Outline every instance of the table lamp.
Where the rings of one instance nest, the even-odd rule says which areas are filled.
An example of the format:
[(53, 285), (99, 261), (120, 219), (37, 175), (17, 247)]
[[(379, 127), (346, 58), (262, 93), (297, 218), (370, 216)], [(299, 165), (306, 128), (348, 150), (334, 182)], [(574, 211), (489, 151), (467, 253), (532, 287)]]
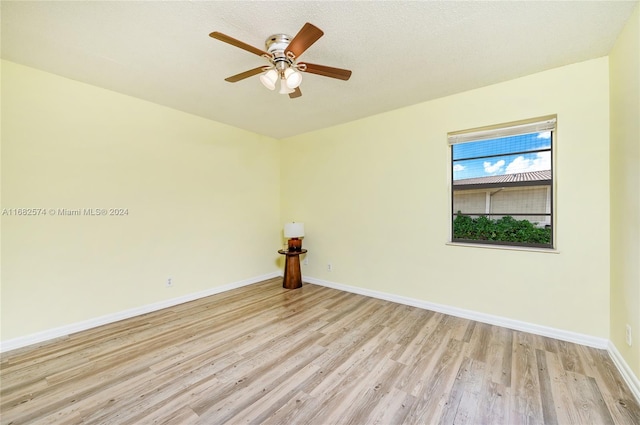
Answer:
[(290, 222), (292, 223), (285, 223), (284, 230), (284, 237), (289, 238), (288, 243), (288, 250), (297, 252), (301, 251), (302, 242), (300, 238), (304, 237), (304, 223)]

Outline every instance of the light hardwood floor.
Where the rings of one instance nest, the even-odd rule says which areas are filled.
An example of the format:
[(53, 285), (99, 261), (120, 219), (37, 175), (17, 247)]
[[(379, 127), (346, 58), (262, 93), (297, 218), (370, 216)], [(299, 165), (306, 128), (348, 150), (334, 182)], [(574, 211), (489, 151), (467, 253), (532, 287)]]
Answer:
[(1, 424), (139, 424), (384, 424), (640, 424), (640, 408), (605, 351), (591, 348), (309, 284), (295, 290), (283, 290), (280, 278), (267, 281), (80, 333), (48, 343), (4, 353), (1, 359)]

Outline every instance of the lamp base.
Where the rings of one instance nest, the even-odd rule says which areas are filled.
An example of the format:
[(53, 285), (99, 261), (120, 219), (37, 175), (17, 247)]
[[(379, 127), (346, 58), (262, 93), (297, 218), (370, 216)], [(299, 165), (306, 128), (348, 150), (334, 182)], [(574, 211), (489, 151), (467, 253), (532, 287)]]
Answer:
[(300, 252), (302, 248), (301, 249), (302, 240), (298, 238), (292, 238), (288, 240), (288, 251), (296, 252)]

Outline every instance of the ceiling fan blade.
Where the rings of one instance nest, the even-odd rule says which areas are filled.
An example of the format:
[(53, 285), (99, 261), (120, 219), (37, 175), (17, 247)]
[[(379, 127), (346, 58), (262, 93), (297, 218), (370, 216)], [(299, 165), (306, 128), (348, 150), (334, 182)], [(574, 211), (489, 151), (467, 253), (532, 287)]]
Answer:
[(296, 57), (298, 57), (320, 38), (324, 35), (324, 32), (312, 24), (306, 23), (291, 41), (287, 47), (285, 53), (291, 52)]
[(218, 32), (213, 32), (209, 34), (211, 38), (217, 39), (224, 42), (247, 51), (256, 55), (261, 56), (265, 55), (269, 56), (271, 55), (267, 52), (252, 46), (245, 43), (222, 33)]
[(301, 65), (305, 65), (306, 69), (303, 71), (310, 73), (332, 78), (340, 79), (345, 81), (349, 79), (353, 71), (337, 68), (327, 66), (308, 63), (300, 64)]
[(265, 67), (258, 67), (229, 77), (224, 80), (229, 82), (234, 83), (247, 78), (261, 73), (264, 71)]
[(296, 87), (292, 93), (289, 93), (289, 97), (292, 99), (300, 97), (302, 95), (301, 91), (299, 87)]

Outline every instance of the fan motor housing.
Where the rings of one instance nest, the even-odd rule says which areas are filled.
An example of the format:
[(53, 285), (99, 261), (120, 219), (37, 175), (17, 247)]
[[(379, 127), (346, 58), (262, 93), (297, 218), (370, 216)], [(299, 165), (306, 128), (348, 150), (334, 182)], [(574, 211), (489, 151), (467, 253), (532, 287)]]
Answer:
[(292, 40), (292, 37), (286, 34), (275, 34), (270, 36), (266, 39), (265, 44), (266, 50), (270, 53), (277, 51), (284, 51)]
[(292, 39), (292, 37), (286, 34), (275, 34), (268, 37), (265, 42), (266, 49), (272, 56), (272, 61), (276, 68), (281, 69), (281, 70), (289, 66), (293, 63), (292, 59), (287, 57), (285, 51)]

